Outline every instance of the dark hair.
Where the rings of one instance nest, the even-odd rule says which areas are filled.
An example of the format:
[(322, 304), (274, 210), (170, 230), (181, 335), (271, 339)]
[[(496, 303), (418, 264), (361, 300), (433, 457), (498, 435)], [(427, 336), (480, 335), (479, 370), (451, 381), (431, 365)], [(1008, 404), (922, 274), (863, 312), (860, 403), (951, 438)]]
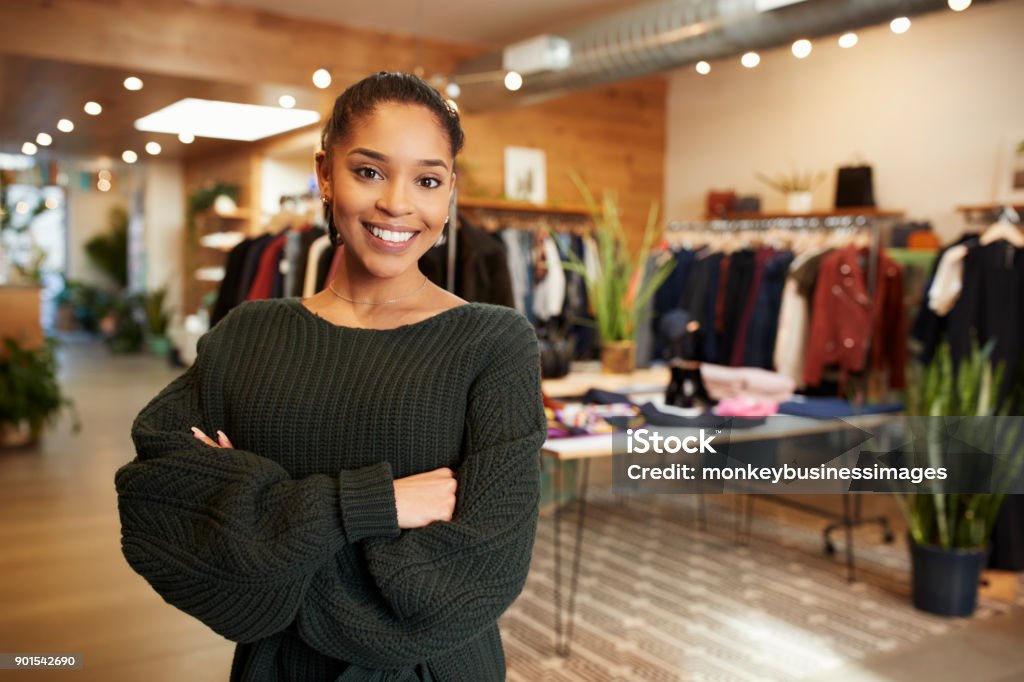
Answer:
[(358, 82), (346, 89), (335, 101), (332, 113), (323, 130), (321, 138), (322, 149), (329, 155), (334, 144), (348, 135), (354, 123), (364, 116), (372, 113), (379, 104), (387, 102), (423, 105), (431, 112), (447, 135), (453, 160), (458, 154), (464, 145), (464, 136), (458, 112), (429, 83), (414, 75), (406, 73), (381, 71)]

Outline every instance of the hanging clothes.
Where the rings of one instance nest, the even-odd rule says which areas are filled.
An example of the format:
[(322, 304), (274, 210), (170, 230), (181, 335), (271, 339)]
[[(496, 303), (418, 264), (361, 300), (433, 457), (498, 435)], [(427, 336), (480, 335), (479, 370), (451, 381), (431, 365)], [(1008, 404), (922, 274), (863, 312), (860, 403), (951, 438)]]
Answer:
[(544, 236), (539, 239), (540, 243), (536, 247), (534, 264), (537, 275), (537, 283), (535, 287), (533, 306), (533, 312), (537, 319), (542, 322), (561, 314), (565, 303), (566, 285), (566, 280), (557, 246), (551, 236)]
[(311, 244), (306, 255), (306, 262), (303, 280), (302, 292), (299, 295), (304, 298), (308, 298), (314, 295), (321, 290), (318, 280), (319, 260), (324, 251), (331, 248), (330, 237), (325, 232)]

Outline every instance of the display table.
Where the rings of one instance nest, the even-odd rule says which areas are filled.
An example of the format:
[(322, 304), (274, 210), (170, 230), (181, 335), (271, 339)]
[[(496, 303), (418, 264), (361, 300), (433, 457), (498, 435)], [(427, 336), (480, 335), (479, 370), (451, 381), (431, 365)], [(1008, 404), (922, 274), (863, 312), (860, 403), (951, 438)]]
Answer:
[(589, 389), (597, 389), (622, 393), (664, 392), (670, 382), (670, 370), (664, 366), (642, 369), (626, 374), (603, 373), (599, 371), (575, 371), (562, 378), (554, 379), (543, 379), (542, 390), (550, 398), (577, 398), (583, 396)]

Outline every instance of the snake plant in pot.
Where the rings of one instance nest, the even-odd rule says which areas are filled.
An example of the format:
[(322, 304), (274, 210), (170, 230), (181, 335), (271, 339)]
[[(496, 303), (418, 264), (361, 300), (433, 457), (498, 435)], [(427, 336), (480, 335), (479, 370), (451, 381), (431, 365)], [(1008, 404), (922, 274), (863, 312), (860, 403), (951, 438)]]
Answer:
[(1004, 366), (993, 366), (991, 356), (994, 345), (990, 343), (954, 365), (948, 344), (940, 345), (930, 365), (917, 369), (907, 393), (908, 421), (913, 425), (915, 454), (922, 454), (931, 462), (953, 463), (954, 443), (958, 452), (969, 443), (966, 471), (985, 469), (985, 480), (991, 481), (991, 491), (980, 493), (939, 492), (924, 494), (897, 494), (896, 498), (908, 522), (912, 562), (913, 604), (921, 610), (948, 616), (969, 616), (976, 609), (979, 579), (986, 560), (993, 526), (1006, 493), (1020, 474), (1024, 458), (1022, 417), (998, 416), (998, 398)]
[(571, 173), (571, 178), (583, 196), (594, 223), (593, 234), (596, 256), (589, 265), (570, 250), (563, 251), (563, 267), (583, 277), (595, 326), (600, 340), (602, 365), (604, 372), (631, 372), (635, 366), (636, 338), (648, 301), (669, 275), (675, 264), (670, 257), (659, 263), (649, 273), (647, 265), (657, 233), (657, 202), (651, 204), (640, 250), (635, 254), (630, 253), (615, 197), (606, 192), (599, 204), (577, 174)]

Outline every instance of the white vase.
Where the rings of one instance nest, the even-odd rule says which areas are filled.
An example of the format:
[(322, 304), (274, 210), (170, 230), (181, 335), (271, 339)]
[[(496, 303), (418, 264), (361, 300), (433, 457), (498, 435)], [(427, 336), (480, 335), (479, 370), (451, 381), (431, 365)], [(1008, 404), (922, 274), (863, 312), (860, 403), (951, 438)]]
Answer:
[(237, 210), (237, 205), (233, 199), (230, 196), (223, 194), (216, 196), (213, 205), (214, 212), (219, 215), (233, 215)]
[(791, 192), (786, 194), (787, 208), (787, 212), (793, 214), (805, 214), (811, 212), (813, 195), (808, 191), (802, 192)]

